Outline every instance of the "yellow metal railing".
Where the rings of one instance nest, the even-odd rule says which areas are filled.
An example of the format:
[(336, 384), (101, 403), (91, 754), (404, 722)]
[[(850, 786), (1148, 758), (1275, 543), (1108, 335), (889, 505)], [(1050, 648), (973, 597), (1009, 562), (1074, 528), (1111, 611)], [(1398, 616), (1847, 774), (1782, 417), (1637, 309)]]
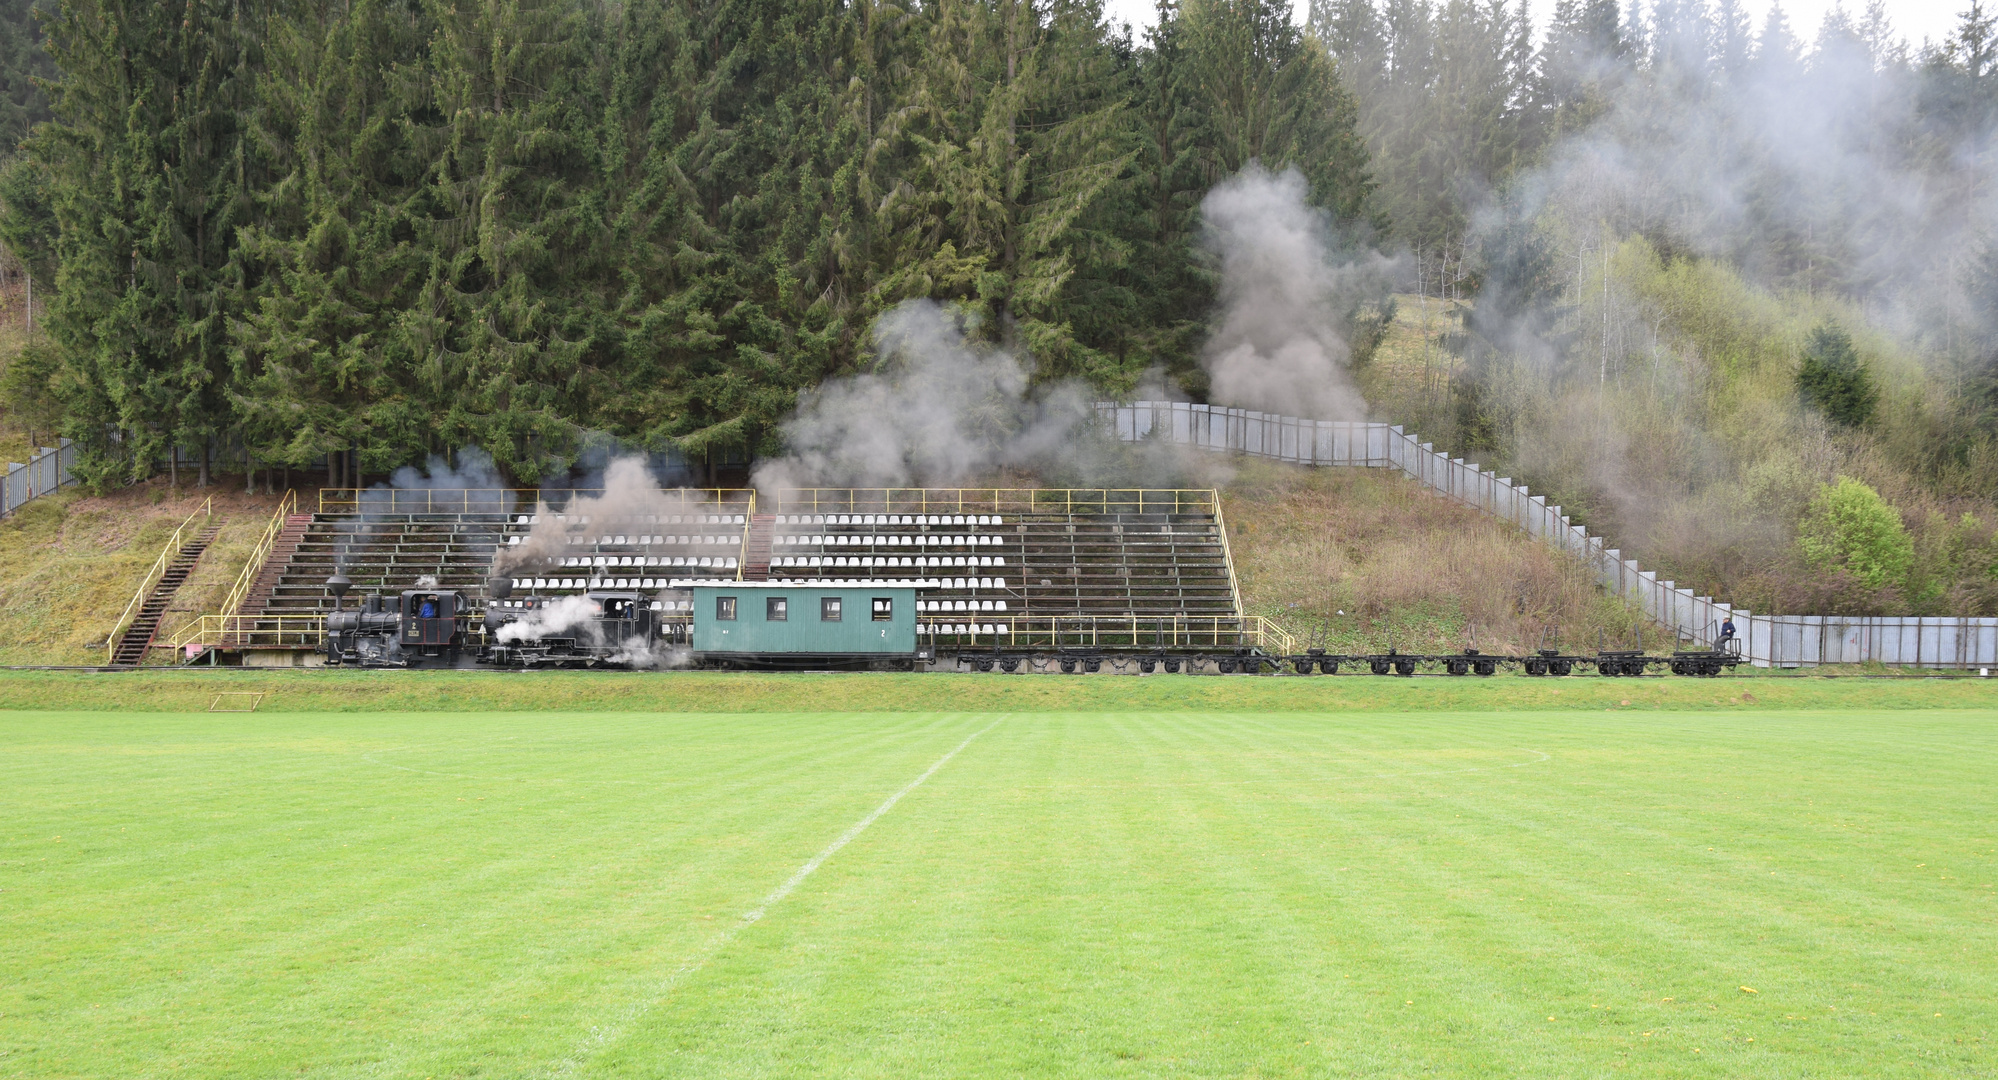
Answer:
[(297, 615), (204, 615), (189, 623), (173, 638), (172, 645), (177, 649), (189, 646), (255, 648), (317, 648), (323, 643), (326, 616), (322, 614), (301, 614)]
[(756, 492), (751, 489), (744, 519), (744, 524), (739, 551), (737, 581), (743, 580), (748, 564), (749, 543), (756, 513)]
[(1231, 602), (1234, 611), (1239, 615), (1243, 610), (1227, 527), (1217, 491), (1213, 511), (1215, 526), (1219, 535), (1223, 553), (1224, 564), (1227, 568)]
[(1293, 655), (1297, 648), (1292, 636), (1264, 617), (1194, 616), (998, 616), (987, 613), (938, 613), (918, 614), (919, 638), (936, 644), (957, 647), (1135, 649), (1189, 650), (1256, 647), (1271, 655)]
[[(534, 488), (512, 489), (461, 489), (321, 488), (317, 505), (320, 513), (447, 514), (492, 515), (515, 512), (530, 512), (545, 503), (552, 507), (566, 505), (574, 499), (601, 497), (602, 489), (546, 491)], [(723, 505), (739, 506), (752, 500), (752, 492), (747, 489), (712, 488), (667, 488), (662, 495), (684, 507)]]
[(276, 511), (249, 556), (242, 571), (223, 601), (220, 615), (235, 615), (252, 587), (284, 528), (287, 518), (296, 511), (296, 491), (287, 490)]
[(773, 513), (1003, 513), (1026, 514), (1174, 513), (1204, 514), (1218, 512), (1218, 498), (1212, 489), (874, 488), (805, 488), (764, 494), (764, 510)]
[(119, 637), (142, 606), (147, 595), (163, 576), (166, 569), (183, 545), (183, 539), (198, 517), (204, 522), (212, 518), (212, 496), (178, 526), (142, 579), (132, 598), (112, 628), (106, 640), (106, 664), (112, 663), (115, 658)]

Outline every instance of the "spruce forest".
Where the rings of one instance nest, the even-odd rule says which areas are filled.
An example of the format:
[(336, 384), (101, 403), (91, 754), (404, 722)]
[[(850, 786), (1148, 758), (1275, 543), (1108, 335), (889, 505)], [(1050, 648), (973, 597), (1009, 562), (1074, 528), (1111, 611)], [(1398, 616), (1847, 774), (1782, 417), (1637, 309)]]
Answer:
[(1023, 359), (1031, 384), (1124, 398), (1165, 393), (1235, 405), (1215, 376), (1216, 313), (1231, 295), (1202, 201), (1246, 173), (1289, 178), (1322, 227), (1331, 266), (1355, 269), (1329, 318), (1365, 412), (1530, 483), (1667, 577), (1759, 610), (1998, 615), (1998, 30), (1978, 2), (1945, 41), (1903, 41), (1882, 2), (1793, 29), (1779, 8), (1753, 23), (1737, 0), (1559, 0), (1540, 26), (1521, 0), (1161, 0), (1152, 28), (1115, 26), (1087, 0), (172, 0), (0, 0), (0, 228), (13, 276), (33, 279), (35, 331), (7, 339), (0, 389), (10, 429), (77, 441), (84, 480), (100, 488), (146, 480), (191, 451), (200, 484), (222, 447), (242, 448), (259, 469), (326, 467), (342, 483), (478, 446), (513, 483), (555, 477), (602, 444), (707, 462), (780, 454), (801, 394), (884, 367), (882, 317), (915, 300), (940, 303), (973, 345)]

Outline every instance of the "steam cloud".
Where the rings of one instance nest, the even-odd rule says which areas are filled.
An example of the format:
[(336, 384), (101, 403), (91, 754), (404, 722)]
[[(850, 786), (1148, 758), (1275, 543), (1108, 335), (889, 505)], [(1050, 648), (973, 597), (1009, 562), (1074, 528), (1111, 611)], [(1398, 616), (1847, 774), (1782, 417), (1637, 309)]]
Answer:
[(1035, 388), (1029, 363), (1005, 348), (969, 341), (967, 317), (926, 299), (901, 303), (878, 319), (874, 331), (880, 361), (876, 370), (829, 381), (802, 400), (795, 414), (781, 428), (788, 456), (758, 465), (753, 482), (762, 490), (817, 486), (868, 487), (949, 486), (1001, 467), (1039, 467), (1064, 456), (1093, 417), (1087, 388), (1068, 382)]
[[(503, 644), (557, 637), (581, 637), (585, 646), (600, 647), (610, 643), (603, 633), (603, 623), (597, 619), (598, 603), (586, 595), (579, 594), (559, 597), (546, 601), (539, 607), (522, 612), (515, 620), (502, 626), (495, 636)], [(606, 658), (606, 663), (637, 668), (653, 668), (663, 666), (685, 666), (689, 658), (684, 648), (665, 651), (653, 651), (641, 638), (619, 643), (620, 647)]]
[[(641, 457), (625, 457), (612, 460), (605, 470), (601, 495), (573, 497), (559, 513), (565, 518), (588, 517), (592, 522), (609, 523), (664, 516), (717, 511), (713, 504), (694, 504), (683, 500), (678, 490), (670, 494), (659, 486)], [(508, 576), (516, 572), (554, 568), (562, 557), (570, 554), (568, 521), (557, 520), (557, 513), (544, 503), (537, 506), (537, 518), (522, 543), (499, 547), (490, 571), (493, 576)]]
[(1363, 297), (1385, 293), (1396, 263), (1372, 250), (1344, 260), (1338, 258), (1330, 215), (1308, 204), (1306, 179), (1294, 168), (1275, 175), (1253, 163), (1236, 176), (1214, 187), (1201, 203), (1209, 244), (1221, 259), (1220, 315), (1204, 354), (1214, 403), (1327, 420), (1364, 420), (1369, 411), (1349, 372), (1350, 349), (1341, 328), (1346, 315)]
[[(1750, 423), (1711, 414), (1707, 404), (1720, 364), (1659, 331), (1667, 315), (1627, 290), (1626, 238), (1643, 237), (1667, 258), (1686, 251), (1728, 264), (1790, 305), (1859, 316), (1936, 363), (1951, 332), (1959, 340), (1998, 316), (1966, 293), (1966, 279), (1998, 228), (1998, 177), (1990, 127), (1952, 134), (1921, 114), (1921, 70), (1849, 35), (1827, 33), (1806, 60), (1775, 54), (1723, 64), (1711, 62), (1697, 24), (1655, 27), (1651, 64), (1610, 87), (1610, 107), (1600, 120), (1551, 148), (1544, 166), (1516, 178), (1477, 213), (1472, 244), (1485, 252), (1486, 278), (1472, 325), (1500, 354), (1472, 372), (1484, 381), (1484, 400), (1512, 414), (1513, 464), (1531, 474), (1584, 484), (1615, 516), (1599, 523), (1681, 571), (1740, 581), (1743, 561), (1785, 548), (1801, 491), (1840, 472), (1842, 451), (1817, 417), (1780, 407)], [(1619, 71), (1622, 60), (1603, 56), (1598, 71)]]

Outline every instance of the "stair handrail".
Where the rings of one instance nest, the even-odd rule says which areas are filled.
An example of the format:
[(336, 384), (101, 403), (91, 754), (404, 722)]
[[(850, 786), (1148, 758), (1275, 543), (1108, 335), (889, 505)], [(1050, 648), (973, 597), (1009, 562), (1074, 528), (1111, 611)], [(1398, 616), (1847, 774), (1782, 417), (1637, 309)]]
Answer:
[(252, 550), (241, 573), (224, 600), (218, 613), (221, 617), (235, 615), (259, 576), (263, 566), (284, 530), (289, 516), (297, 511), (297, 491), (288, 489), (281, 500), (279, 506)]
[(1227, 568), (1230, 594), (1236, 616), (1240, 618), (1244, 616), (1240, 592), (1220, 496), (1217, 489), (1211, 492), (1215, 526), (1219, 534), (1225, 563)]
[(746, 580), (750, 540), (754, 527), (756, 512), (756, 489), (750, 489), (742, 536), (740, 542), (740, 555), (738, 561), (737, 581)]
[(144, 602), (147, 595), (163, 576), (172, 559), (180, 551), (182, 538), (198, 516), (205, 522), (212, 518), (212, 495), (178, 526), (142, 580), (132, 599), (107, 636), (106, 645), (106, 665), (114, 663), (120, 636)]

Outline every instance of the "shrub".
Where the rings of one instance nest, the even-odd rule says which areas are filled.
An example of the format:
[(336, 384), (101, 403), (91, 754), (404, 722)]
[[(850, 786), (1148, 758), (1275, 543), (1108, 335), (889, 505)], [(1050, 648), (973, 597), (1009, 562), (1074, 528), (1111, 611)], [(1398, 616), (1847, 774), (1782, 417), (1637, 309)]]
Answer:
[(1863, 427), (1872, 419), (1878, 396), (1869, 372), (1859, 357), (1850, 335), (1836, 324), (1824, 323), (1810, 332), (1797, 375), (1799, 393), (1807, 404), (1813, 406), (1834, 422), (1850, 427)]
[(1846, 574), (1870, 590), (1905, 587), (1914, 559), (1914, 546), (1898, 512), (1865, 483), (1841, 476), (1836, 484), (1823, 484), (1811, 502), (1799, 529), (1798, 542), (1807, 563), (1820, 574)]

